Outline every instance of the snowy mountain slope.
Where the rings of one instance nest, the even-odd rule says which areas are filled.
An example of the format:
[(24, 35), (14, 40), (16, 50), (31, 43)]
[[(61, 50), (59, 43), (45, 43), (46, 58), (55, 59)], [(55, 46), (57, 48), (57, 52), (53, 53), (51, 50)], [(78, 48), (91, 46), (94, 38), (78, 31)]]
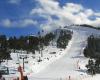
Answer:
[[(51, 46), (45, 47), (44, 51), (43, 49), (44, 57), (42, 57), (43, 62), (37, 62), (38, 58), (39, 58), (40, 54), (39, 55), (37, 51), (36, 54), (37, 55), (29, 54), (28, 56), (28, 60), (27, 58), (28, 64), (25, 63), (25, 72), (28, 76), (29, 80), (61, 80), (61, 79), (65, 80), (69, 78), (69, 75), (72, 80), (80, 80), (84, 78), (84, 80), (86, 79), (87, 80), (91, 79), (91, 76), (90, 76), (86, 74), (86, 70), (85, 66), (87, 63), (88, 59), (84, 57), (82, 53), (83, 53), (83, 49), (84, 49), (87, 43), (86, 41), (89, 35), (93, 34), (98, 35), (100, 35), (100, 31), (98, 30), (86, 27), (81, 27), (73, 26), (69, 26), (71, 27), (63, 28), (61, 29), (65, 30), (69, 30), (73, 31), (73, 35), (71, 40), (68, 44), (67, 48), (64, 50), (59, 49), (54, 46), (50, 45)], [(18, 66), (19, 65), (15, 63), (18, 61), (17, 57), (17, 53), (12, 53), (13, 62), (9, 61), (7, 62), (9, 62), (8, 66), (11, 67), (11, 66), (17, 68)], [(50, 52), (56, 52), (56, 54), (50, 54)], [(22, 61), (20, 58), (20, 63), (22, 66)], [(59, 33), (57, 33), (58, 35), (56, 36), (59, 36)], [(15, 75), (18, 74), (17, 72)], [(24, 50), (23, 53), (25, 53)], [(77, 68), (81, 67), (80, 68), (80, 69)]]
[[(66, 28), (74, 31), (72, 41), (71, 39), (70, 43), (68, 47), (70, 48), (66, 48), (66, 49), (63, 53), (65, 54), (62, 57), (48, 65), (47, 67), (38, 73), (36, 74), (31, 74), (29, 77), (30, 80), (34, 80), (32, 79), (39, 80), (43, 80), (41, 79), (47, 80), (51, 80), (63, 78), (64, 79), (68, 78), (69, 76), (74, 79), (81, 80), (81, 78), (87, 77), (91, 77), (86, 74), (84, 68), (85, 70), (85, 64), (86, 64), (87, 60), (83, 55), (82, 53), (84, 48), (85, 48), (86, 44), (87, 37), (92, 34), (100, 34), (99, 30), (97, 30), (89, 28), (77, 28), (74, 26), (73, 26), (69, 28)], [(80, 63), (80, 66), (81, 70), (78, 70), (79, 65)], [(84, 63), (81, 62), (86, 62)]]

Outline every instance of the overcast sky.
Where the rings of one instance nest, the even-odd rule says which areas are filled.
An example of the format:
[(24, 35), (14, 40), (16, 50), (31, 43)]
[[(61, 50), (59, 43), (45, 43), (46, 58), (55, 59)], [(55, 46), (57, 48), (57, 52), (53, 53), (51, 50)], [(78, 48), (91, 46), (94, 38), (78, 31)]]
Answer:
[(40, 30), (45, 29), (43, 30), (49, 31), (55, 29), (60, 26), (64, 26), (70, 24), (89, 24), (95, 26), (99, 26), (100, 24), (100, 0), (0, 0), (0, 33), (2, 34), (6, 34), (8, 36), (18, 36), (22, 35), (35, 34)]

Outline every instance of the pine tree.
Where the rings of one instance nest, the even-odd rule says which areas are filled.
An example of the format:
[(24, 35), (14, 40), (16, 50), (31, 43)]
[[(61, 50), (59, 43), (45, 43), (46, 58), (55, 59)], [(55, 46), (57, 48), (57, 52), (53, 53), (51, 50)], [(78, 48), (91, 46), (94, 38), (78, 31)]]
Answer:
[(86, 66), (88, 70), (89, 73), (93, 75), (96, 73), (95, 68), (95, 64), (91, 58), (88, 62), (88, 64)]

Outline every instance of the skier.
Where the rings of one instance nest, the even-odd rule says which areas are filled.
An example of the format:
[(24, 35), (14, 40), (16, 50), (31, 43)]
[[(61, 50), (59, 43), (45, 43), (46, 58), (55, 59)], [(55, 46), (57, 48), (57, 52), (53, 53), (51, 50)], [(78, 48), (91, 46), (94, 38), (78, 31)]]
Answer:
[(69, 80), (71, 80), (71, 77), (69, 75)]

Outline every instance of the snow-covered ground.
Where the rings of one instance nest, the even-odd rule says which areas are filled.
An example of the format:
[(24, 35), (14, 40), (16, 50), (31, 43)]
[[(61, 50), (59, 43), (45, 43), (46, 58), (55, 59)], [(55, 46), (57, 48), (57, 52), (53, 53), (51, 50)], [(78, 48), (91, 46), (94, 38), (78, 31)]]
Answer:
[(39, 79), (38, 78), (42, 79), (48, 80), (46, 79), (49, 78), (52, 80), (55, 79), (61, 79), (59, 78), (65, 79), (69, 77), (70, 76), (72, 77), (70, 78), (77, 79), (78, 79), (78, 76), (85, 75), (86, 75), (85, 70), (84, 72), (83, 67), (85, 66), (80, 67), (82, 66), (79, 67), (83, 69), (81, 70), (80, 68), (80, 70), (78, 69), (79, 65), (78, 65), (80, 61), (85, 59), (82, 54), (82, 51), (86, 45), (86, 40), (88, 36), (87, 37), (85, 32), (80, 32), (74, 31), (74, 33), (72, 39), (69, 43), (67, 48), (62, 52), (63, 55), (56, 60), (51, 63), (44, 69), (38, 73), (36, 74), (33, 73), (32, 75), (31, 73), (29, 77), (30, 79), (31, 80), (35, 78), (37, 78), (37, 79), (35, 80), (37, 80)]
[[(93, 76), (91, 76), (86, 73), (86, 69), (85, 65), (87, 64), (88, 58), (85, 58), (83, 54), (83, 51), (85, 47), (87, 44), (86, 39), (87, 41), (88, 36), (92, 34), (97, 34), (95, 35), (99, 34), (100, 36), (100, 31), (98, 30), (88, 28), (84, 27), (76, 28), (76, 26), (71, 26), (73, 27), (67, 28), (64, 29), (69, 29), (73, 31), (73, 35), (72, 38), (67, 47), (65, 50), (58, 49), (54, 46), (49, 46), (44, 48), (46, 49), (43, 50), (43, 54), (44, 54), (42, 58), (41, 57), (42, 61), (43, 62), (39, 62), (37, 61), (40, 55), (40, 53), (39, 55), (37, 51), (36, 54), (37, 55), (29, 54), (31, 55), (26, 55), (29, 57), (25, 60), (29, 62), (27, 63), (25, 63), (25, 72), (28, 76), (29, 80), (98, 80), (98, 79), (100, 75), (98, 73), (97, 75), (92, 77)], [(16, 54), (18, 53), (12, 53), (11, 55), (13, 59), (13, 61), (8, 61), (9, 63), (8, 62), (7, 66), (17, 68), (18, 66), (18, 64), (15, 64), (19, 61), (18, 60), (17, 56), (21, 56)], [(21, 65), (22, 65), (22, 59), (19, 60)], [(49, 54), (53, 52), (56, 52), (56, 54)], [(15, 75), (18, 74), (17, 71)], [(23, 53), (25, 53), (24, 51)], [(4, 64), (5, 66), (5, 63)]]
[[(88, 28), (77, 28), (79, 29), (75, 28), (77, 29), (69, 28), (74, 31), (72, 39), (69, 44), (67, 48), (65, 48), (67, 49), (63, 51), (63, 55), (57, 60), (56, 60), (49, 64), (46, 68), (39, 72), (40, 73), (34, 74), (34, 73), (29, 76), (29, 80), (34, 80), (32, 79), (39, 80), (67, 80), (65, 79), (69, 80), (86, 80), (84, 79), (89, 80), (89, 79), (91, 80), (92, 76), (91, 76), (86, 73), (86, 69), (85, 65), (87, 64), (88, 59), (84, 57), (82, 53), (83, 53), (83, 49), (84, 49), (87, 43), (86, 41), (89, 35), (94, 34), (100, 34), (100, 32), (97, 30), (92, 29)], [(80, 68), (80, 69), (77, 68), (81, 67)], [(70, 75), (70, 79), (69, 78)], [(98, 80), (98, 78), (96, 79)]]

